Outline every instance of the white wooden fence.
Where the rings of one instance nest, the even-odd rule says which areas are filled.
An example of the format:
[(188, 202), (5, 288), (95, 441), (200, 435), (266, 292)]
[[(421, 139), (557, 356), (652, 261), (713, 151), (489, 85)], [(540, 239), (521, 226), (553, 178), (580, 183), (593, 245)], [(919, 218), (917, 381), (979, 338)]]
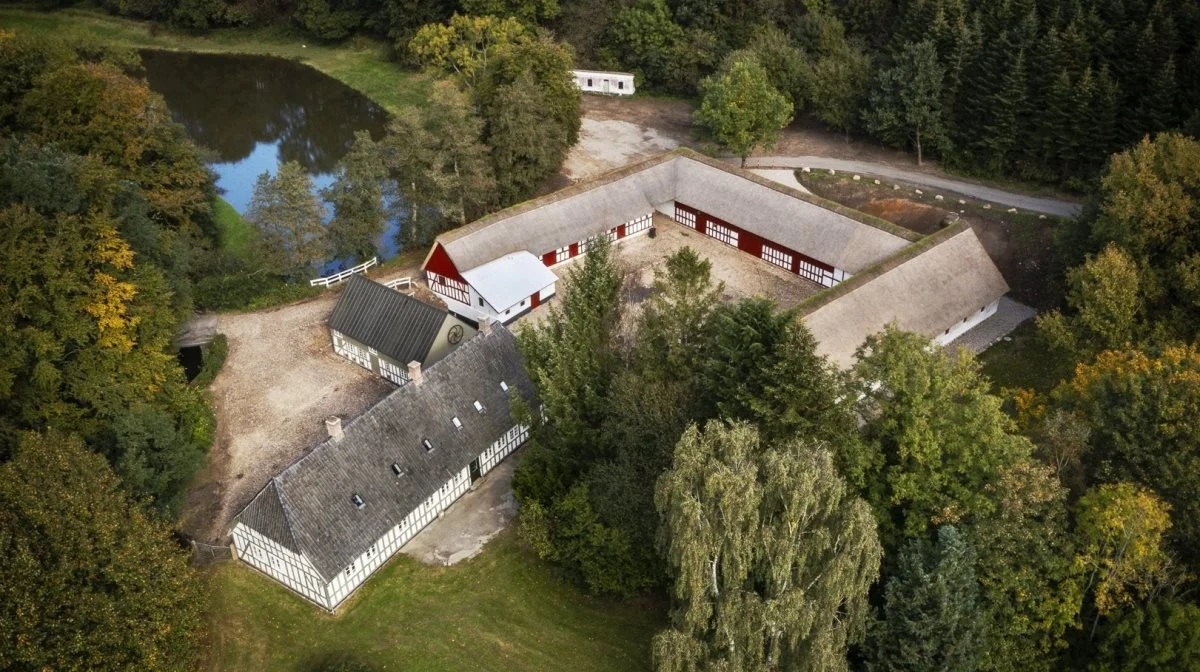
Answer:
[(388, 287), (397, 291), (408, 290), (413, 290), (413, 279), (410, 277), (402, 277), (387, 281), (383, 284)]
[(377, 256), (369, 260), (369, 261), (349, 269), (345, 270), (333, 275), (310, 280), (310, 286), (322, 286), (327, 287), (345, 280), (355, 274), (363, 273), (368, 269), (378, 264)]

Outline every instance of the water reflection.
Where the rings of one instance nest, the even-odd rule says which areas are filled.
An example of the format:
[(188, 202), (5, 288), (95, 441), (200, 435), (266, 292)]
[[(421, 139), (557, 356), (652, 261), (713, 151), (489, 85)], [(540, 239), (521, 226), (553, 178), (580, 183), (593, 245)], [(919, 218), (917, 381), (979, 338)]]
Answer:
[[(372, 101), (338, 81), (300, 63), (271, 57), (201, 54), (147, 50), (141, 53), (149, 86), (164, 97), (174, 117), (196, 143), (213, 152), (217, 160), (209, 165), (217, 175), (217, 186), (235, 209), (244, 213), (250, 203), (256, 178), (263, 172), (274, 173), (280, 162), (296, 161), (312, 176), (317, 190), (331, 184), (333, 171), (352, 143), (355, 130), (368, 130), (374, 139), (382, 138), (387, 118), (386, 112)], [(381, 241), (381, 250), (387, 257), (395, 253), (394, 230), (389, 230)]]

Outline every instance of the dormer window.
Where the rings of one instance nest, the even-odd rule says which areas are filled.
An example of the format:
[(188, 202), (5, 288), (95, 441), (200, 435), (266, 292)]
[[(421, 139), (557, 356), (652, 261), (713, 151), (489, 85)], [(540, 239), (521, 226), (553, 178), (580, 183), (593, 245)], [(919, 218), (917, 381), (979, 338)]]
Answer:
[(405, 474), (403, 470), (398, 463), (392, 463), (391, 468), (395, 476), (399, 477)]
[(500, 388), (501, 388), (503, 392), (507, 392), (509, 390), (509, 386), (508, 385), (505, 381), (501, 380), (500, 383)]
[(452, 422), (455, 428), (460, 431), (463, 429), (463, 425), (457, 416), (452, 417)]
[(422, 444), (426, 452), (432, 452), (434, 448), (433, 445), (429, 439), (426, 438), (422, 440)]
[(365, 504), (364, 499), (358, 494), (356, 493), (352, 495), (351, 500), (354, 505), (358, 510), (364, 508)]
[(473, 405), (476, 411), (480, 414), (484, 414), (486, 409), (481, 403), (480, 401), (476, 400)]

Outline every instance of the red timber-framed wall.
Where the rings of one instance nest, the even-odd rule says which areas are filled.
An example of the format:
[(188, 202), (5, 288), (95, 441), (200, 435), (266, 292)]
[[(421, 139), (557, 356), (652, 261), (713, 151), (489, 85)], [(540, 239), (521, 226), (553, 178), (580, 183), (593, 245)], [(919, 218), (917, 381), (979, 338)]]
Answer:
[(423, 269), (426, 275), (427, 283), (433, 292), (467, 305), (471, 303), (468, 285), (459, 272), (440, 242), (435, 242)]
[(625, 223), (617, 226), (602, 233), (557, 249), (544, 252), (541, 256), (544, 266), (551, 267), (585, 253), (589, 242), (601, 235), (607, 235), (610, 241), (616, 242), (646, 231), (651, 227), (653, 219), (653, 211)]
[(765, 238), (685, 204), (675, 202), (675, 221), (704, 235), (718, 240), (799, 276), (826, 287), (830, 287), (849, 276), (829, 265)]

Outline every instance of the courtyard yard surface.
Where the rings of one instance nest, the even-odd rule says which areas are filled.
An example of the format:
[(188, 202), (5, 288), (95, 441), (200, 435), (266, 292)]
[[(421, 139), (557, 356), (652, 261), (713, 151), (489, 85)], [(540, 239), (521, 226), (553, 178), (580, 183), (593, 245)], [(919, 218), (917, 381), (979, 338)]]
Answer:
[(244, 564), (225, 562), (210, 569), (212, 634), (205, 669), (215, 672), (242, 671), (318, 672), (339, 664), (357, 664), (356, 670), (472, 671), (523, 672), (527, 671), (622, 672), (650, 669), (649, 643), (654, 633), (666, 625), (665, 605), (645, 600), (619, 602), (588, 597), (557, 576), (552, 568), (523, 547), (511, 529), (494, 539), (479, 556), (451, 567), (430, 567), (400, 553), (382, 568), (332, 617)]
[(516, 514), (518, 506), (511, 488), (513, 474), (520, 452), (502, 461), (480, 480), (475, 481), (470, 490), (402, 547), (401, 552), (426, 564), (438, 566), (449, 566), (477, 556), (488, 542), (501, 533)]
[[(346, 420), (357, 416), (396, 388), (389, 382), (333, 353), (326, 323), (339, 294), (334, 290), (309, 300), (255, 312), (216, 315), (216, 331), (227, 336), (228, 352), (223, 368), (211, 386), (217, 423), (216, 438), (206, 467), (193, 481), (181, 517), (181, 527), (186, 534), (205, 542), (219, 543), (226, 535), (230, 521), (271, 478), (326, 437), (325, 419), (336, 414)], [(389, 270), (384, 277), (416, 275), (415, 268)]]
[[(713, 283), (724, 283), (723, 301), (733, 301), (760, 296), (770, 299), (783, 309), (791, 308), (823, 289), (818, 285), (681, 225), (657, 212), (654, 216), (655, 238), (644, 233), (614, 245), (614, 259), (627, 276), (625, 301), (634, 307), (649, 297), (653, 286), (655, 270), (665, 268), (665, 259), (684, 247), (690, 247), (712, 264)], [(553, 271), (564, 281), (573, 267), (584, 262), (582, 256), (554, 267)], [(554, 305), (553, 301), (538, 308), (517, 322), (536, 322)], [(556, 291), (563, 292), (566, 283), (561, 281)], [(637, 310), (630, 310), (626, 317), (634, 317)]]

